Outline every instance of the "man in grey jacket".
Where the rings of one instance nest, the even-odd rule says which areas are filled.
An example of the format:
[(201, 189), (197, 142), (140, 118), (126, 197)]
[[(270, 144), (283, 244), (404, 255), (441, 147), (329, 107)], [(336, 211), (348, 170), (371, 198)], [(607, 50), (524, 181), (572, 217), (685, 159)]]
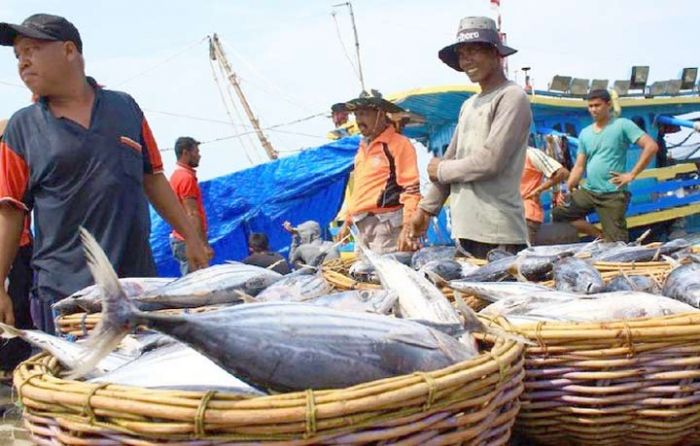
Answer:
[(421, 201), (412, 221), (408, 236), (415, 247), (418, 237), (425, 233), (431, 216), (436, 215), (449, 196), (452, 220), (452, 236), (459, 241), (463, 249), (480, 258), (484, 258), (489, 251), (498, 247), (514, 253), (526, 246), (528, 233), (523, 213), (523, 205), (519, 190), (519, 185), (525, 161), (527, 142), (532, 116), (527, 94), (516, 84), (506, 79), (501, 60), (517, 51), (503, 45), (493, 20), (485, 17), (466, 17), (461, 20), (457, 36), (457, 42), (442, 49), (438, 54), (441, 60), (455, 70), (465, 72), (471, 81), (479, 84), (482, 92), (471, 97), (461, 107), (458, 123), (444, 157), (431, 160), (427, 171), (432, 182)]

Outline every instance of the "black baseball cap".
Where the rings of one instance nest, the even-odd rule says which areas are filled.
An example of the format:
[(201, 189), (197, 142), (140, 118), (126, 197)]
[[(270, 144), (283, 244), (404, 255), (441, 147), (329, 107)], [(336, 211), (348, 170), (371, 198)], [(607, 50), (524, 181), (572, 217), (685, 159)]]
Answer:
[(26, 19), (19, 25), (7, 23), (0, 23), (0, 45), (5, 46), (12, 46), (15, 40), (18, 36), (22, 36), (41, 40), (60, 41), (69, 41), (74, 43), (81, 54), (82, 52), (82, 41), (79, 33), (76, 27), (64, 17), (48, 14), (39, 13), (31, 16)]

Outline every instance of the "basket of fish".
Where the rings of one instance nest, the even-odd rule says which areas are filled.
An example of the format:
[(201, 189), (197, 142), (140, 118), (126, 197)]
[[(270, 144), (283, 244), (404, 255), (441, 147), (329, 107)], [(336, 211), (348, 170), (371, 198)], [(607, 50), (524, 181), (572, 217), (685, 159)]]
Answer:
[[(487, 299), (492, 303), (480, 312), (484, 316), (507, 318), (517, 332), (533, 342), (525, 350), (525, 389), (521, 397), (521, 411), (516, 422), (516, 430), (540, 444), (557, 445), (675, 445), (700, 444), (700, 265), (698, 257), (685, 248), (676, 250), (682, 242), (671, 242), (652, 249), (668, 249), (663, 274), (635, 274), (633, 269), (618, 271), (606, 281), (595, 263), (595, 256), (565, 256), (552, 264), (553, 286), (523, 282), (451, 282), (454, 288)], [(645, 254), (648, 246), (625, 250)]]
[[(506, 445), (519, 408), (518, 398), (523, 388), (523, 338), (511, 332), (509, 323), (503, 318), (482, 318), (464, 304), (458, 312), (439, 290), (421, 274), (392, 259), (385, 259), (367, 252), (393, 302), (391, 315), (368, 311), (358, 303), (352, 308), (340, 306), (331, 298), (313, 303), (276, 300), (240, 303), (209, 312), (175, 315), (144, 311), (129, 299), (99, 246), (87, 233), (83, 233), (89, 264), (101, 293), (101, 318), (89, 337), (79, 343), (33, 331), (2, 326), (3, 337), (20, 336), (46, 351), (22, 364), (15, 372), (14, 383), (23, 410), (25, 424), (35, 442), (42, 445), (165, 444), (194, 445), (237, 444), (341, 444), (376, 443)], [(136, 326), (147, 328), (150, 332), (132, 334)]]

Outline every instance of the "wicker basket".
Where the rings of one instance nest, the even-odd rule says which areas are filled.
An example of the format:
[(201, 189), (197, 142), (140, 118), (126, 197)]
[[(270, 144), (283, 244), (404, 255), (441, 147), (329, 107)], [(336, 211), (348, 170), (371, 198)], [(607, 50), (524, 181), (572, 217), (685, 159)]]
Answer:
[(521, 398), (522, 407), (515, 429), (526, 436), (546, 445), (681, 445), (700, 444), (700, 314), (691, 314), (616, 322), (582, 324), (549, 322), (517, 327), (520, 331), (539, 345), (527, 348), (525, 390)]
[[(248, 398), (230, 394), (156, 390), (113, 385), (97, 385), (60, 379), (61, 368), (53, 357), (42, 353), (19, 366), (14, 375), (16, 389), (24, 411), (24, 422), (36, 443), (42, 445), (137, 445), (158, 444), (199, 445), (244, 444), (283, 444), (287, 445), (380, 443), (387, 442), (409, 445), (506, 445), (519, 408), (518, 397), (522, 391), (523, 368), (522, 345), (509, 341), (481, 337), (481, 341), (490, 349), (475, 358), (438, 371), (408, 375), (368, 383), (345, 389), (301, 392)], [(507, 322), (501, 319), (493, 323), (509, 330)]]

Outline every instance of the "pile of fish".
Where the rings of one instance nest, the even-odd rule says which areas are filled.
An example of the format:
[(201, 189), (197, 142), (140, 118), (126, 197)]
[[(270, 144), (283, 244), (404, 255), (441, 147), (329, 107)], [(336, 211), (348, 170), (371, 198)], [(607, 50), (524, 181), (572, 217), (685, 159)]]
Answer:
[[(655, 316), (697, 311), (700, 306), (700, 261), (689, 253), (690, 244), (681, 240), (651, 248), (629, 244), (587, 243), (529, 248), (516, 254), (494, 249), (482, 267), (455, 257), (459, 250), (450, 246), (430, 247), (411, 253), (379, 255), (361, 246), (361, 259), (350, 269), (355, 279), (382, 284), (381, 289), (334, 292), (316, 267), (283, 276), (266, 269), (234, 262), (201, 270), (179, 279), (118, 279), (101, 249), (89, 233), (80, 232), (96, 285), (69, 296), (53, 307), (60, 312), (102, 312), (101, 319), (90, 338), (75, 344), (32, 330), (19, 330), (0, 325), (0, 337), (20, 337), (56, 356), (72, 377), (81, 377), (89, 381), (156, 388), (225, 390), (247, 396), (310, 389), (342, 388), (383, 378), (443, 368), (481, 354), (474, 333), (481, 332), (525, 342), (523, 338), (486, 325), (461, 301), (460, 294), (476, 296), (491, 303), (481, 313), (490, 316), (504, 316), (515, 324), (544, 320), (571, 321), (597, 321)], [(664, 259), (678, 264), (663, 284), (645, 276), (621, 274), (606, 284), (592, 262), (621, 260), (640, 261)], [(216, 305), (218, 310), (204, 313), (173, 315), (153, 311)], [(455, 291), (457, 306), (453, 305), (437, 287), (446, 284)], [(554, 288), (532, 282), (553, 280)], [(151, 331), (131, 334), (139, 326)]]

